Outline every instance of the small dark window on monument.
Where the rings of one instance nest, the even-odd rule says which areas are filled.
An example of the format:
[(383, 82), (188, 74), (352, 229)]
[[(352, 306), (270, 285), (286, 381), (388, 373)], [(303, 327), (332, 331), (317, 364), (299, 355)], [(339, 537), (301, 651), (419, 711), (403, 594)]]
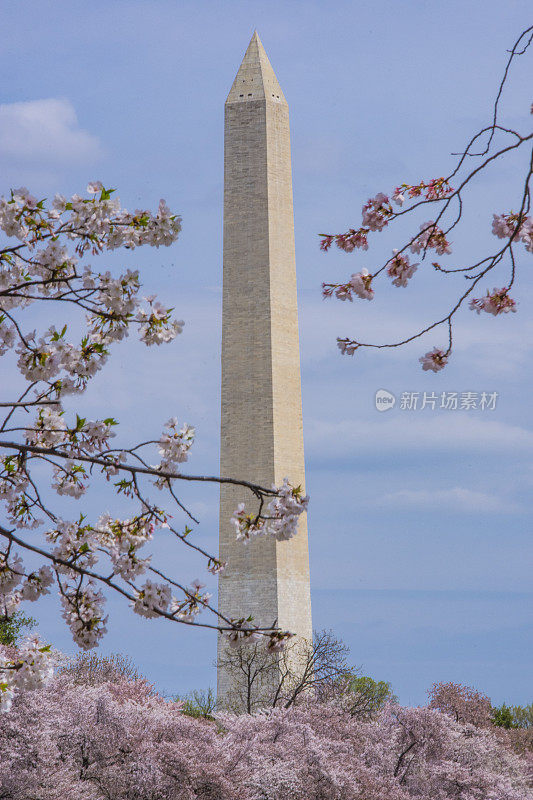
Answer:
[(279, 98), (279, 96), (275, 96), (277, 97), (278, 100)]
[(243, 97), (244, 97), (244, 94), (241, 94), (238, 96)]
[(250, 93), (249, 92), (248, 97), (251, 97), (253, 95)]

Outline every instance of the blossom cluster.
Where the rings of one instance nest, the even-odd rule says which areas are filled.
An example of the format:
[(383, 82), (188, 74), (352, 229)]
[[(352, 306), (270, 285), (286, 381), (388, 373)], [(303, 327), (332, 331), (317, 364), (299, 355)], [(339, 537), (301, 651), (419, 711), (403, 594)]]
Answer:
[(141, 616), (148, 618), (153, 618), (163, 613), (167, 613), (171, 600), (171, 590), (168, 584), (157, 583), (147, 580), (141, 588), (136, 591), (136, 598), (132, 605), (134, 611)]
[(78, 500), (86, 491), (89, 477), (84, 466), (69, 459), (64, 462), (53, 467), (53, 476), (52, 487), (58, 494), (72, 497)]
[(244, 645), (250, 645), (264, 642), (267, 650), (272, 653), (277, 653), (282, 651), (295, 634), (285, 631), (276, 631), (266, 634), (252, 627), (249, 620), (240, 619), (240, 620), (233, 619), (232, 623), (234, 626), (232, 630), (226, 632), (225, 639), (229, 647), (233, 649), (237, 649)]
[(410, 247), (411, 252), (418, 254), (432, 248), (436, 250), (437, 254), (441, 255), (450, 254), (451, 250), (450, 243), (447, 239), (445, 234), (434, 221), (428, 221), (420, 226), (421, 233), (415, 238)]
[(0, 500), (5, 504), (8, 521), (20, 528), (35, 528), (43, 521), (36, 517), (33, 511), (32, 504), (28, 499), (26, 492), (29, 485), (29, 479), (23, 465), (25, 461), (19, 456), (6, 456), (0, 463), (3, 468), (0, 472)]
[(368, 251), (368, 233), (383, 230), (394, 216), (393, 210), (388, 196), (379, 192), (374, 198), (370, 198), (362, 208), (362, 216), (363, 226), (357, 229), (350, 229), (347, 233), (334, 235), (328, 234), (321, 234), (320, 248), (326, 252), (334, 242), (342, 250), (349, 253), (358, 248)]
[[(354, 294), (361, 299), (372, 300), (374, 296), (374, 290), (371, 284), (375, 276), (370, 274), (365, 267), (360, 272), (352, 274), (350, 280), (343, 284), (322, 284), (323, 296), (327, 298), (333, 296), (342, 301), (348, 300), (352, 302)], [(406, 287), (409, 279), (413, 276), (417, 269), (419, 263), (411, 264), (408, 256), (394, 250), (392, 258), (387, 263), (387, 273), (392, 280), (393, 285), (400, 287)]]
[[(27, 444), (50, 450), (59, 449), (58, 454), (66, 460), (54, 464), (52, 486), (58, 494), (79, 498), (87, 491), (89, 476), (83, 464), (76, 461), (76, 457), (85, 457), (100, 453), (108, 447), (109, 439), (116, 435), (112, 428), (117, 424), (113, 418), (91, 421), (76, 415), (76, 423), (69, 427), (60, 403), (39, 408), (32, 427), (25, 428), (25, 438)], [(15, 473), (13, 469), (6, 482), (13, 487), (16, 480), (19, 491), (16, 495), (15, 505), (23, 498), (19, 490), (27, 487), (23, 469)], [(110, 465), (108, 471), (111, 475), (116, 469), (117, 460), (123, 459), (123, 454), (119, 453), (105, 459)], [(14, 495), (13, 491), (8, 491), (5, 478), (0, 483), (0, 495)], [(25, 528), (34, 523), (28, 515)]]
[(177, 335), (181, 333), (185, 324), (183, 320), (172, 320), (171, 316), (172, 310), (164, 306), (151, 297), (146, 299), (149, 305), (148, 309), (139, 308), (136, 321), (141, 322), (140, 331), (140, 339), (147, 345), (158, 345), (172, 341)]
[(76, 583), (69, 584), (61, 587), (62, 614), (72, 634), (74, 640), (79, 648), (86, 650), (94, 648), (107, 631), (106, 625), (108, 617), (104, 615), (103, 609), (105, 604), (105, 597), (92, 578), (85, 581), (81, 579)]
[(225, 570), (227, 566), (227, 562), (223, 561), (219, 558), (209, 557), (207, 569), (211, 574), (216, 575), (222, 574)]
[(42, 644), (38, 638), (34, 636), (25, 640), (15, 652), (14, 648), (0, 647), (0, 711), (5, 712), (9, 711), (17, 691), (32, 690), (38, 689), (45, 685), (53, 676), (53, 670), (51, 662), (51, 650), (50, 646)]
[[(443, 200), (454, 192), (447, 179), (441, 178), (432, 179), (426, 183), (422, 181), (418, 184), (412, 185), (404, 183), (394, 189), (390, 197), (381, 192), (374, 197), (369, 199), (362, 207), (362, 226), (357, 229), (352, 228), (343, 234), (320, 234), (320, 248), (325, 251), (329, 250), (334, 242), (339, 249), (349, 253), (358, 248), (368, 251), (368, 233), (383, 230), (397, 215), (392, 206), (391, 200), (398, 205), (403, 205), (406, 195), (410, 198), (423, 196), (427, 200)], [(437, 240), (437, 232), (432, 240)], [(420, 252), (418, 249), (412, 252)], [(448, 249), (442, 252), (450, 252)]]
[(156, 216), (145, 210), (136, 210), (133, 214), (121, 208), (119, 200), (112, 197), (114, 190), (107, 190), (99, 180), (88, 183), (87, 192), (93, 197), (89, 199), (74, 195), (68, 199), (61, 195), (56, 195), (53, 204), (53, 210), (57, 216), (66, 215), (63, 222), (65, 232), (69, 238), (76, 239), (78, 252), (84, 253), (88, 248), (96, 252), (105, 244), (106, 249), (116, 249), (122, 247), (133, 249), (141, 245), (160, 246), (168, 246), (174, 242), (181, 229), (181, 220), (179, 216), (173, 215), (164, 200), (160, 201)]
[(293, 487), (286, 477), (280, 487), (272, 486), (275, 495), (269, 503), (264, 515), (255, 514), (246, 512), (245, 503), (240, 503), (235, 511), (231, 520), (235, 527), (237, 540), (247, 541), (252, 537), (256, 535), (270, 536), (279, 541), (289, 540), (296, 535), (299, 516), (308, 508), (309, 496), (303, 494), (302, 486)]
[(64, 444), (68, 439), (68, 431), (64, 416), (64, 412), (58, 408), (53, 406), (45, 406), (38, 411), (34, 424), (34, 428), (26, 430), (26, 441), (28, 444), (41, 446), (45, 448), (52, 448), (58, 445)]
[(196, 618), (206, 606), (212, 595), (207, 592), (201, 592), (205, 585), (198, 580), (192, 582), (191, 587), (187, 590), (185, 599), (179, 600), (173, 596), (171, 603), (171, 612), (173, 616), (181, 622), (190, 623), (194, 622)]
[(442, 178), (431, 179), (427, 184), (423, 181), (414, 185), (403, 183), (394, 190), (392, 197), (395, 203), (401, 206), (405, 201), (406, 194), (411, 199), (419, 197), (423, 197), (430, 201), (443, 199), (451, 195), (454, 191), (450, 184), (448, 179), (441, 177)]
[[(372, 277), (365, 268), (358, 273), (352, 274), (349, 284), (352, 290), (359, 298), (363, 299), (372, 300), (375, 292), (371, 286)], [(351, 301), (351, 294), (349, 298)]]
[(353, 355), (360, 346), (358, 342), (347, 337), (343, 338), (337, 337), (337, 345), (342, 355)]
[(526, 250), (533, 253), (533, 217), (511, 213), (509, 214), (493, 215), (492, 233), (499, 238), (506, 239), (513, 237), (517, 240), (523, 242)]
[(430, 371), (437, 372), (443, 369), (448, 362), (448, 356), (450, 355), (441, 349), (436, 347), (434, 349), (428, 352), (423, 356), (419, 360), (422, 365), (422, 369), (425, 371)]
[(10, 618), (16, 611), (23, 600), (33, 602), (37, 600), (43, 595), (49, 593), (49, 588), (53, 582), (53, 573), (49, 566), (45, 565), (32, 572), (26, 573), (21, 558), (16, 554), (9, 557), (4, 553), (0, 552), (0, 617)]
[(106, 553), (109, 557), (115, 573), (127, 580), (144, 573), (150, 562), (150, 558), (142, 559), (138, 557), (138, 550), (153, 537), (154, 525), (149, 514), (142, 514), (131, 519), (122, 520), (107, 514), (102, 515), (95, 526), (84, 524), (82, 519), (77, 522), (57, 520), (55, 528), (47, 532), (46, 538), (54, 547), (51, 554), (56, 561), (56, 570), (72, 579), (76, 578), (77, 570), (92, 568), (98, 561), (100, 553)]
[(470, 302), (469, 306), (471, 310), (475, 310), (478, 314), (484, 311), (496, 316), (502, 313), (516, 312), (516, 301), (508, 296), (508, 288), (504, 287), (500, 289), (495, 288), (492, 292), (488, 291), (486, 295), (481, 298), (473, 298)]
[[(138, 272), (129, 270), (115, 278), (109, 271), (96, 272), (88, 264), (81, 270), (80, 261), (88, 250), (97, 253), (123, 246), (132, 249), (144, 244), (156, 247), (172, 245), (181, 230), (181, 219), (170, 212), (165, 202), (161, 200), (157, 214), (139, 210), (132, 214), (121, 208), (119, 200), (112, 197), (113, 190), (106, 190), (98, 181), (88, 185), (89, 198), (56, 196), (50, 207), (34, 198), (25, 188), (12, 191), (10, 198), (0, 197), (0, 230), (22, 243), (0, 252), (0, 291), (2, 298), (0, 313), (0, 355), (15, 346), (18, 357), (18, 367), (26, 380), (54, 382), (56, 391), (63, 394), (83, 391), (88, 381), (107, 361), (110, 343), (126, 336), (131, 323), (138, 326), (141, 340), (147, 345), (160, 344), (171, 340), (182, 331), (184, 322), (172, 318), (171, 309), (148, 297), (148, 307), (144, 308), (138, 295), (140, 287)], [(59, 331), (53, 325), (40, 337), (34, 330), (24, 334), (12, 324), (8, 315), (13, 309), (25, 307), (42, 298), (67, 300), (78, 305), (87, 312), (88, 331), (77, 346), (65, 340), (66, 326)], [(60, 237), (76, 243), (74, 256)], [(21, 252), (25, 248), (29, 251), (27, 257)]]
[(235, 626), (232, 631), (228, 631), (225, 635), (225, 639), (229, 647), (233, 649), (237, 649), (244, 645), (250, 644), (248, 645), (256, 644), (262, 641), (263, 637), (260, 632), (253, 628), (248, 621), (243, 619), (239, 620), (232, 620)]
[(368, 243), (367, 234), (370, 232), (368, 228), (362, 227), (356, 230), (352, 229), (343, 234), (332, 235), (322, 234), (321, 239), (320, 248), (325, 251), (329, 250), (333, 242), (342, 250), (348, 253), (352, 252), (356, 247), (364, 250), (368, 250)]
[(393, 215), (393, 211), (388, 196), (383, 193), (378, 193), (375, 197), (369, 199), (362, 209), (362, 217), (363, 225), (367, 227), (371, 231), (381, 231), (386, 226)]
[(374, 293), (371, 283), (373, 276), (369, 274), (367, 269), (363, 268), (359, 273), (352, 274), (349, 282), (344, 284), (323, 284), (323, 296), (327, 298), (334, 294), (336, 298), (343, 301), (348, 300), (352, 303), (352, 293), (360, 298), (369, 300), (373, 299)]
[[(165, 425), (165, 429), (158, 443), (159, 447), (159, 453), (162, 457), (157, 469), (163, 472), (173, 472), (177, 471), (177, 465), (187, 462), (190, 450), (194, 442), (195, 432), (194, 428), (185, 423), (179, 429), (177, 417), (171, 417)], [(163, 477), (157, 479), (155, 483), (158, 488), (162, 488), (168, 484), (171, 480)]]
[(419, 264), (411, 264), (409, 261), (409, 256), (398, 252), (398, 250), (394, 250), (392, 259), (388, 263), (387, 273), (392, 280), (393, 285), (400, 287), (406, 287), (408, 281), (415, 273)]
[(24, 378), (29, 382), (45, 381), (49, 384), (53, 383), (57, 393), (64, 395), (83, 392), (88, 382), (106, 363), (109, 351), (102, 337), (91, 333), (84, 336), (78, 346), (65, 341), (63, 332), (59, 333), (53, 325), (41, 336), (37, 338), (35, 331), (28, 333), (16, 343), (15, 351), (18, 356), (17, 365)]
[(122, 520), (113, 518), (108, 513), (100, 517), (97, 526), (99, 540), (108, 553), (115, 572), (128, 581), (133, 579), (144, 573), (150, 565), (151, 557), (140, 558), (137, 551), (153, 538), (155, 526), (149, 515), (140, 515), (131, 519)]

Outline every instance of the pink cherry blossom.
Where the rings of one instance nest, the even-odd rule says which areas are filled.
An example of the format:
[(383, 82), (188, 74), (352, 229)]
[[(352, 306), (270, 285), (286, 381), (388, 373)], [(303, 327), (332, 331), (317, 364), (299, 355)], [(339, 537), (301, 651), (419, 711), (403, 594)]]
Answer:
[(370, 231), (381, 231), (388, 223), (393, 214), (392, 208), (388, 196), (382, 193), (378, 193), (374, 198), (369, 199), (362, 209), (362, 217), (363, 225), (369, 228)]
[(410, 247), (411, 252), (419, 254), (427, 249), (434, 248), (439, 255), (450, 254), (451, 250), (450, 243), (447, 239), (443, 231), (433, 221), (428, 221), (420, 226), (421, 233), (416, 237)]
[(392, 198), (394, 202), (398, 205), (402, 206), (405, 201), (405, 197), (402, 191), (402, 187), (396, 187), (392, 195)]
[(406, 255), (398, 254), (398, 250), (393, 250), (393, 257), (390, 261), (387, 271), (388, 275), (393, 279), (392, 281), (393, 285), (400, 287), (406, 287), (408, 284), (408, 280), (413, 276), (417, 269), (418, 264), (409, 264), (409, 257)]
[(429, 371), (437, 372), (441, 370), (447, 365), (449, 356), (442, 350), (436, 347), (431, 351), (427, 352), (424, 356), (420, 357), (419, 361), (422, 365), (422, 369), (425, 371), (431, 370)]
[(513, 233), (516, 227), (516, 220), (510, 215), (501, 214), (501, 215), (494, 214), (493, 217), (492, 230), (493, 234), (499, 238), (509, 238)]
[(496, 316), (502, 313), (516, 312), (516, 301), (508, 296), (508, 289), (504, 287), (500, 289), (493, 289), (493, 292), (488, 291), (484, 297), (471, 300), (469, 305), (470, 309), (475, 310), (478, 314), (484, 311)]
[(360, 345), (357, 343), (347, 338), (343, 339), (337, 337), (337, 345), (339, 349), (343, 355), (353, 355)]

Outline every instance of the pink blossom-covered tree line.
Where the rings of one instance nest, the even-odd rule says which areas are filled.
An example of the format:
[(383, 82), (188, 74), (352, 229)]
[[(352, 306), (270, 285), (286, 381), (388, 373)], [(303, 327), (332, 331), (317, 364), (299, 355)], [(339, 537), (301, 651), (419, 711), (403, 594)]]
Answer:
[[(341, 698), (320, 702), (308, 697), (289, 709), (274, 709), (249, 715), (216, 714), (213, 722), (184, 715), (181, 704), (163, 700), (146, 681), (121, 678), (88, 684), (66, 673), (40, 688), (19, 693), (9, 714), (0, 715), (0, 796), (6, 800), (81, 798), (88, 800), (194, 800), (408, 800), (528, 800), (533, 797), (531, 779), (531, 753), (519, 754), (508, 731), (494, 728), (483, 715), (485, 698), (472, 690), (454, 684), (433, 686), (430, 706), (408, 709), (390, 701), (372, 715), (353, 715)], [(463, 719), (466, 703), (469, 719)]]

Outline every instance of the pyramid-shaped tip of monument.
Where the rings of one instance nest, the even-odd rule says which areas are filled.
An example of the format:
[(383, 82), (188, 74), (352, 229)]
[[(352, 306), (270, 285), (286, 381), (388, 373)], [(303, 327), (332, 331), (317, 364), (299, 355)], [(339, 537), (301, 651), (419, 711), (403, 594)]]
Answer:
[(225, 103), (243, 103), (253, 100), (266, 100), (278, 103), (287, 103), (273, 69), (271, 65), (257, 30), (254, 31), (245, 54)]
[(256, 45), (258, 54), (262, 53), (264, 57), (268, 59), (263, 44), (257, 30), (255, 28), (248, 47), (254, 44)]

